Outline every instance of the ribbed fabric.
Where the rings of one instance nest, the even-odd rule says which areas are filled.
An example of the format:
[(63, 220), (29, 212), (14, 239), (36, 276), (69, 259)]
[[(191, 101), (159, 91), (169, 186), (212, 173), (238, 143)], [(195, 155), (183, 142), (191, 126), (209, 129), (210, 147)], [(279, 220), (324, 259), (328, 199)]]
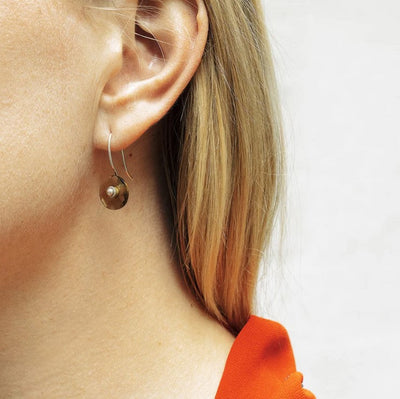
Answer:
[(296, 369), (293, 353), (287, 332), (283, 326), (275, 322), (263, 319), (252, 315), (235, 340), (228, 356), (224, 371), (215, 399), (315, 399), (314, 395), (309, 391), (303, 388), (302, 384), (303, 376)]

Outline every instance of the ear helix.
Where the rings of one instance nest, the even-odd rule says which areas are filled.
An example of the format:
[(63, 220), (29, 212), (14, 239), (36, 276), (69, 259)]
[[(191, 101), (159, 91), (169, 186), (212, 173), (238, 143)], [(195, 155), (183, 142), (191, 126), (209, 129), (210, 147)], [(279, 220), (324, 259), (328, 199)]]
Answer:
[[(110, 164), (114, 172), (114, 174), (109, 178), (100, 186), (99, 193), (100, 199), (103, 205), (107, 208), (113, 210), (121, 209), (127, 203), (129, 196), (129, 190), (127, 185), (123, 178), (119, 176), (114, 166), (111, 153), (111, 139), (112, 135), (110, 131), (108, 141), (108, 152)], [(124, 153), (123, 149), (121, 152), (124, 166), (126, 173), (131, 180), (133, 179), (128, 170), (126, 164)]]

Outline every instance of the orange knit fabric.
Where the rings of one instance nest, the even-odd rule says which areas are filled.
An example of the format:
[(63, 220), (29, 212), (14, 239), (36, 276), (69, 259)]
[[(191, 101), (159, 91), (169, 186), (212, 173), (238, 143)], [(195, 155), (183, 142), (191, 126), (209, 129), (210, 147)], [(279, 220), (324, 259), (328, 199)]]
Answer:
[(249, 320), (236, 338), (229, 354), (218, 390), (215, 399), (316, 399), (310, 391), (304, 389), (302, 385), (303, 376), (296, 369), (291, 346), (287, 332), (280, 324), (251, 315)]

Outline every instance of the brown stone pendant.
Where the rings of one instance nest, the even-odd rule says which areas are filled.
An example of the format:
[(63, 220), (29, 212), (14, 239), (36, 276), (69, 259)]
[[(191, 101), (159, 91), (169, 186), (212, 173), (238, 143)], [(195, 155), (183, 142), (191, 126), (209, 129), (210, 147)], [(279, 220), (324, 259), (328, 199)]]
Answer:
[(128, 201), (129, 193), (128, 187), (124, 180), (118, 175), (114, 174), (105, 182), (101, 186), (99, 192), (100, 199), (103, 205), (107, 208), (113, 210), (121, 209)]

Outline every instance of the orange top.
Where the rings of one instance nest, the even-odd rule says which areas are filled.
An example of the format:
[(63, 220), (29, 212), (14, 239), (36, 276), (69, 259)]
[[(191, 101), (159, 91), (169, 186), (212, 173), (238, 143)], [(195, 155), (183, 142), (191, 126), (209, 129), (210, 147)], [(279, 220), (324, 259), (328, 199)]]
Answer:
[(301, 373), (297, 372), (291, 346), (288, 335), (284, 327), (277, 323), (254, 316), (251, 316), (249, 320), (236, 338), (228, 356), (223, 375), (215, 399), (315, 399), (314, 395), (309, 391), (303, 388), (302, 383), (303, 377)]

